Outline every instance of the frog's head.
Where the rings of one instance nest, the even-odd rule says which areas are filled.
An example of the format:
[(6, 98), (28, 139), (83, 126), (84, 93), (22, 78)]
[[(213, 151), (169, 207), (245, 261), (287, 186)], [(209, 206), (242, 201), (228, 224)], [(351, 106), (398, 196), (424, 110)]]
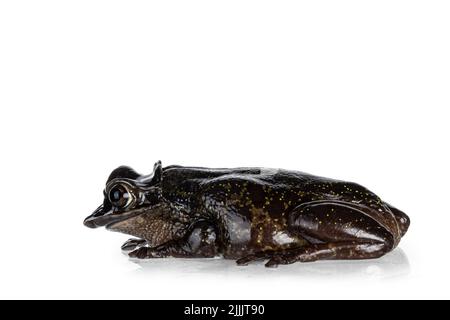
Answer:
[(95, 228), (103, 226), (108, 227), (122, 221), (138, 216), (150, 208), (161, 203), (162, 199), (161, 192), (162, 166), (159, 160), (154, 166), (153, 174), (147, 175), (141, 175), (129, 167), (123, 166), (119, 167), (112, 172), (108, 178), (104, 192), (104, 202), (93, 213), (84, 220), (84, 225), (91, 228)]

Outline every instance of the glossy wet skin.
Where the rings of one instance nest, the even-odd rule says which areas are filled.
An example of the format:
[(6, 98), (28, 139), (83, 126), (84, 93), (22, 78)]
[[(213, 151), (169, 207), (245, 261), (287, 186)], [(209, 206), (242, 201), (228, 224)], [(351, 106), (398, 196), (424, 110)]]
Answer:
[(163, 168), (159, 162), (154, 165), (153, 173), (147, 176), (140, 175), (128, 167), (119, 167), (111, 173), (104, 191), (104, 204), (85, 220), (85, 225), (93, 228), (102, 226), (137, 237), (126, 242), (122, 248), (130, 252), (130, 257), (138, 258), (181, 257), (212, 257), (218, 255), (231, 259), (236, 259), (238, 264), (246, 264), (254, 260), (268, 259), (266, 266), (329, 259), (366, 259), (379, 257), (396, 247), (409, 226), (409, 219), (405, 214), (384, 202), (372, 192), (357, 184), (319, 177), (299, 172), (277, 169), (255, 168), (219, 169), (173, 166)]

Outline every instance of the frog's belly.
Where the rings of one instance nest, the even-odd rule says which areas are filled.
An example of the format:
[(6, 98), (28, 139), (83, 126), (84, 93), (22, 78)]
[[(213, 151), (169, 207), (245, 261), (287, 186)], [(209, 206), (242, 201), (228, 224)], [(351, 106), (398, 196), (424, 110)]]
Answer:
[(279, 250), (302, 246), (308, 243), (307, 240), (298, 235), (295, 235), (286, 230), (285, 226), (281, 224), (272, 221), (263, 223), (255, 223), (238, 217), (227, 219), (226, 230), (224, 237), (224, 248), (223, 253), (225, 258), (236, 259), (246, 256), (253, 253), (268, 250)]

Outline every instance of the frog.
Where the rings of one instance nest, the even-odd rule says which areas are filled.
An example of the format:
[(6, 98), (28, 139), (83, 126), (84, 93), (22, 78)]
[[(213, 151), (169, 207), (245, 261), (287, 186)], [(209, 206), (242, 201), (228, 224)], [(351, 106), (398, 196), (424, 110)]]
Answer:
[(235, 260), (238, 265), (246, 265), (258, 261), (265, 261), (265, 267), (274, 267), (300, 262), (310, 262), (322, 260), (350, 260), (379, 258), (396, 248), (410, 226), (410, 219), (405, 213), (384, 201), (373, 192), (357, 183), (317, 176), (299, 171), (258, 167), (218, 168), (195, 167), (172, 165), (164, 167), (159, 160), (154, 164), (152, 172), (144, 175), (127, 166), (121, 166), (112, 171), (107, 180), (103, 193), (103, 203), (84, 220), (84, 225), (91, 228), (104, 227), (109, 230), (134, 236), (122, 245), (122, 249), (131, 259), (178, 258), (208, 258), (219, 257)]

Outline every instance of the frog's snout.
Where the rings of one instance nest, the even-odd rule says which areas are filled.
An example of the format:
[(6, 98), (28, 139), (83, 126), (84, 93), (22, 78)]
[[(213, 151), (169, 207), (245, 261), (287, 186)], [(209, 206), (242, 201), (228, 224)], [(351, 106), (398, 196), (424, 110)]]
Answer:
[(91, 228), (95, 228), (97, 227), (94, 221), (91, 220), (90, 217), (88, 217), (84, 220), (83, 224), (87, 227)]
[(105, 214), (104, 207), (103, 205), (100, 205), (93, 213), (84, 220), (83, 224), (88, 227), (91, 228), (95, 228), (105, 225), (103, 224), (99, 224), (97, 219)]

